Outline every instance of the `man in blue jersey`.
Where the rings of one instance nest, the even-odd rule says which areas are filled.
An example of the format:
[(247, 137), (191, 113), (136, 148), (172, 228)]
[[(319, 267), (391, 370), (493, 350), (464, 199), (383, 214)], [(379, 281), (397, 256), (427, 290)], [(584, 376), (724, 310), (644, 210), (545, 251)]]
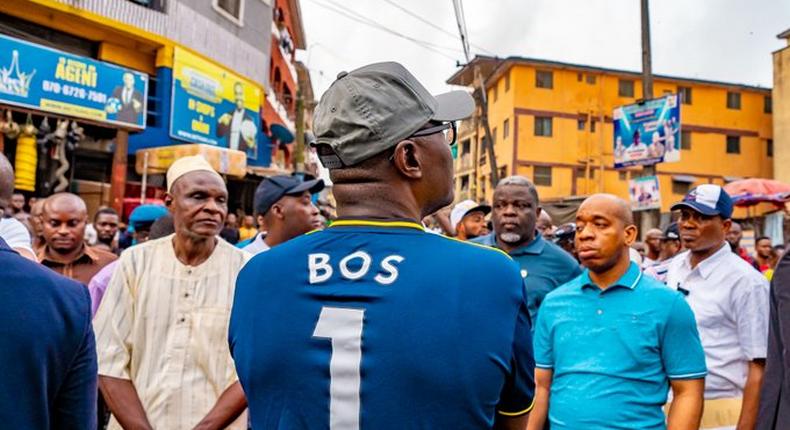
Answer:
[[(579, 277), (547, 294), (538, 314), (535, 331), (536, 380), (537, 384), (535, 409), (529, 419), (529, 430), (542, 430), (548, 420), (553, 430), (665, 429), (674, 430), (699, 428), (702, 409), (702, 396), (706, 371), (705, 359), (693, 314), (683, 295), (642, 274), (637, 264), (629, 260), (629, 248), (638, 234), (627, 202), (612, 195), (599, 194), (589, 197), (579, 208), (576, 218), (576, 247), (581, 262), (587, 269)], [(673, 392), (673, 401), (667, 418), (662, 412), (670, 386)]]
[(239, 275), (229, 333), (230, 347), (249, 406), (254, 429), (391, 429), (414, 428), (453, 429), (523, 429), (532, 404), (534, 363), (525, 294), (518, 266), (502, 252), (426, 233), (418, 221), (452, 202), (452, 159), (449, 145), (455, 142), (453, 121), (470, 116), (475, 106), (469, 94), (460, 91), (432, 97), (406, 69), (396, 63), (377, 63), (338, 76), (315, 110), (314, 127), (318, 155), (330, 172), (339, 218), (329, 228), (293, 239), (253, 258)]

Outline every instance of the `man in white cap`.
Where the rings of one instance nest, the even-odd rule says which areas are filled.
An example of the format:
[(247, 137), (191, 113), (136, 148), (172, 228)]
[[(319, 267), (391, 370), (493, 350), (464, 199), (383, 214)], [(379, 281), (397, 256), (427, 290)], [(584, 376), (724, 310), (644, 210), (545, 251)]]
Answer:
[(244, 394), (238, 382), (227, 344), (228, 323), (237, 275), (250, 255), (217, 238), (226, 218), (228, 193), (224, 181), (200, 155), (178, 159), (167, 172), (168, 191), (164, 201), (173, 217), (175, 234), (141, 244), (123, 253), (95, 317), (94, 324), (96, 333), (101, 391), (113, 415), (109, 428), (170, 429), (195, 429), (246, 428), (246, 419), (238, 418), (246, 406)]
[(455, 205), (451, 211), (450, 220), (451, 224), (455, 230), (457, 239), (466, 241), (489, 233), (488, 232), (485, 217), (491, 210), (490, 206), (483, 204), (478, 204), (471, 200), (465, 200)]

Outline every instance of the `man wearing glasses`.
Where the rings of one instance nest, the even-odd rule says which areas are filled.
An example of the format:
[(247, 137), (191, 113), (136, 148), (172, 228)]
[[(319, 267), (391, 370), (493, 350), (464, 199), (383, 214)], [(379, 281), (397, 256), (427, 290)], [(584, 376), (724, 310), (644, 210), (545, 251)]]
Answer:
[(432, 96), (401, 64), (378, 63), (340, 74), (318, 104), (314, 118), (317, 152), (330, 174), (339, 218), (324, 230), (295, 238), (253, 258), (239, 275), (229, 331), (230, 348), (249, 405), (252, 427), (258, 430), (288, 428), (379, 429), (425, 428), (436, 429), (475, 428), (523, 429), (532, 404), (534, 366), (530, 328), (521, 276), (517, 265), (503, 252), (424, 232), (420, 219), (453, 202), (453, 163), (449, 145), (455, 142), (452, 122), (470, 116), (475, 106), (469, 94), (461, 91)]
[(729, 195), (719, 185), (705, 184), (694, 189), (671, 209), (680, 211), (680, 238), (686, 250), (670, 262), (667, 274), (667, 285), (683, 293), (695, 315), (702, 344), (705, 351), (708, 370), (705, 386), (705, 403), (701, 429), (754, 429), (758, 411), (760, 387), (762, 382), (767, 351), (768, 303), (769, 291), (766, 279), (732, 251), (725, 238), (730, 228), (733, 204)]

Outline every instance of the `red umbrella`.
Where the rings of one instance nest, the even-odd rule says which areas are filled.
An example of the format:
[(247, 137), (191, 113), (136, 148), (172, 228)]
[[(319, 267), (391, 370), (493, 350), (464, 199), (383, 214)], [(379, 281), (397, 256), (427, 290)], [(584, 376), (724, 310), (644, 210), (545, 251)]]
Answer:
[(751, 178), (742, 180), (734, 181), (724, 186), (724, 190), (731, 196), (736, 206), (752, 206), (763, 202), (772, 203), (782, 206), (785, 202), (790, 201), (790, 185), (775, 180), (758, 178)]

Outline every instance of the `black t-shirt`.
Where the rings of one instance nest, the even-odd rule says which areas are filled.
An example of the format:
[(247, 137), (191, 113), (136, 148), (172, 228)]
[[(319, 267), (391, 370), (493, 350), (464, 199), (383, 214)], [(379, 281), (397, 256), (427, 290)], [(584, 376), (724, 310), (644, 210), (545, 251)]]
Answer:
[(220, 237), (221, 237), (231, 244), (235, 245), (239, 242), (240, 237), (238, 229), (234, 228), (224, 227), (220, 233)]

